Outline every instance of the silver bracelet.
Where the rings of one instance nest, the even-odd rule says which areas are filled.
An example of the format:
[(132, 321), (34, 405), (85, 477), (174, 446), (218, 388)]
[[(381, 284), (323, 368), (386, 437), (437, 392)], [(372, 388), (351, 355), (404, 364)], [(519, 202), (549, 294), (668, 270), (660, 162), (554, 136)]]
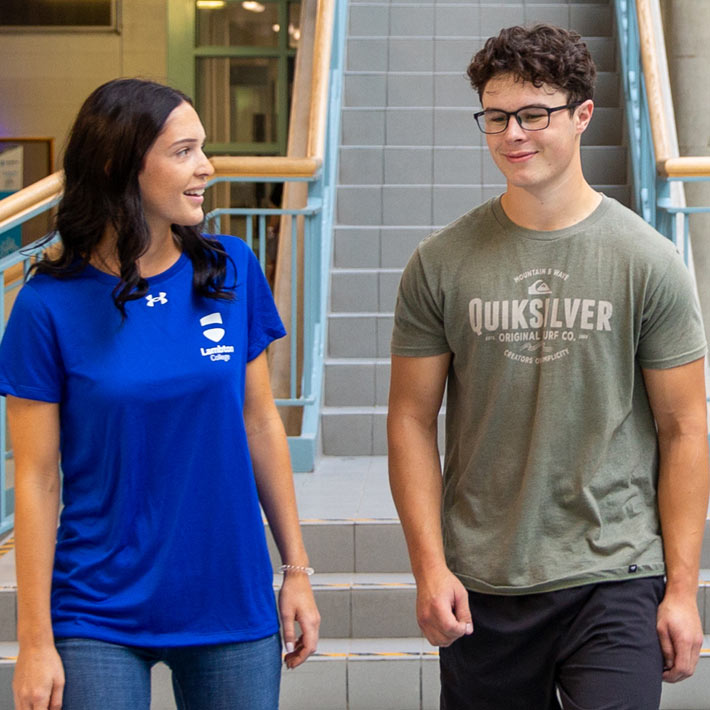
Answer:
[(278, 572), (284, 574), (287, 572), (298, 572), (306, 574), (308, 576), (314, 575), (314, 570), (312, 567), (306, 566), (286, 564), (282, 564), (278, 569)]

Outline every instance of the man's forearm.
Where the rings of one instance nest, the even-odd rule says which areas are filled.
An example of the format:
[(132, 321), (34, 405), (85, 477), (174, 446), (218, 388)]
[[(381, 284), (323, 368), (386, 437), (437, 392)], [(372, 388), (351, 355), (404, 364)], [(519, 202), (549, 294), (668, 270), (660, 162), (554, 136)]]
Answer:
[(696, 598), (700, 556), (708, 502), (708, 447), (706, 432), (701, 427), (700, 431), (685, 433), (680, 431), (668, 433), (659, 432), (660, 468), (659, 472), (658, 499), (667, 575), (667, 593), (687, 595)]
[(393, 498), (399, 514), (409, 551), (413, 571), (416, 577), (424, 571), (445, 564), (441, 527), (441, 501), (442, 489), (440, 459), (436, 439), (436, 424), (427, 426), (416, 420), (405, 416), (391, 415), (388, 422), (389, 442), (389, 474)]

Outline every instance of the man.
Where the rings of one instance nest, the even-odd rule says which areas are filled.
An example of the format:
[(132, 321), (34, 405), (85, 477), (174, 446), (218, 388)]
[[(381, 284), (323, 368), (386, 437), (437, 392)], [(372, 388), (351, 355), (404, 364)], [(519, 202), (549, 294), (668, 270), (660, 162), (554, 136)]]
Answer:
[[(573, 709), (657, 710), (662, 679), (672, 683), (693, 674), (703, 635), (696, 603), (699, 558), (708, 497), (708, 463), (704, 381), (705, 339), (690, 277), (672, 244), (621, 204), (595, 191), (582, 177), (580, 140), (592, 117), (595, 68), (578, 34), (542, 24), (531, 29), (512, 27), (489, 39), (467, 69), (483, 108), (475, 116), (494, 161), (507, 180), (505, 193), (470, 212), (421, 243), (404, 271), (396, 306), (388, 425), (391, 485), (407, 541), (417, 588), (417, 619), (429, 642), (440, 647), (442, 709), (532, 710)], [(447, 391), (443, 480), (437, 443), (437, 412)]]

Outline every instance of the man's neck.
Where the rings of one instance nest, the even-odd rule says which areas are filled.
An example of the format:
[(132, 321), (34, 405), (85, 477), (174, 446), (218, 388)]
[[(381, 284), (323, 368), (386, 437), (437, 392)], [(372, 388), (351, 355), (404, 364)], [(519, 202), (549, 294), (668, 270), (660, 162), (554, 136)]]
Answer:
[(602, 196), (587, 183), (583, 181), (572, 189), (558, 189), (551, 191), (540, 190), (534, 191), (509, 185), (501, 200), (502, 207), (509, 219), (519, 226), (536, 231), (553, 231), (572, 226), (580, 222), (590, 215), (600, 204)]

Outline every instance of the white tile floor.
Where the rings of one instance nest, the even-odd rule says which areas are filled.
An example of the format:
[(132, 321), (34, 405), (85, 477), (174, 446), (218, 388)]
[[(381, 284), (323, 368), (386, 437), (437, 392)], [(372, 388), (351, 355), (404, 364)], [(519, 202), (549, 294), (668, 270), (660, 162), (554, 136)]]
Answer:
[(397, 519), (397, 513), (390, 493), (387, 470), (387, 460), (386, 456), (362, 457), (333, 457), (320, 458), (313, 473), (295, 474), (295, 484), (300, 516), (302, 520), (323, 519), (359, 519), (388, 520)]

